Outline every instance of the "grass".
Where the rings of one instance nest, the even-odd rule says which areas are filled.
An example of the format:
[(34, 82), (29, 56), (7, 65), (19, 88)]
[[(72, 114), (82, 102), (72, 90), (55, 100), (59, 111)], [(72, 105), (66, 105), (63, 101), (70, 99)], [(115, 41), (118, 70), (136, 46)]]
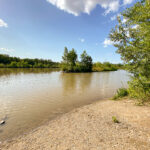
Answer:
[(114, 123), (120, 123), (118, 119), (114, 116), (113, 115), (112, 120)]
[(112, 99), (115, 100), (119, 99), (120, 98), (125, 97), (129, 95), (128, 90), (125, 88), (119, 88), (116, 93)]

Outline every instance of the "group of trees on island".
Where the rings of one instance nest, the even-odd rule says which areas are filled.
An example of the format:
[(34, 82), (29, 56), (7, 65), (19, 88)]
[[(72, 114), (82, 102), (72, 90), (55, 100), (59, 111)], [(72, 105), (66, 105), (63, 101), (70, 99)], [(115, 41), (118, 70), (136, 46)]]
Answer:
[(150, 100), (150, 1), (148, 0), (140, 0), (142, 1), (136, 3), (135, 5), (130, 8), (126, 9), (122, 14), (122, 16), (127, 20), (123, 23), (121, 17), (118, 17), (118, 25), (113, 29), (112, 30), (110, 34), (110, 38), (114, 43), (114, 45), (117, 49), (117, 53), (119, 53), (120, 54), (122, 59), (126, 65), (129, 72), (131, 72), (133, 76), (132, 77), (130, 83), (129, 81), (129, 86), (128, 91), (130, 96), (134, 98), (139, 99), (142, 103), (146, 101)]
[(0, 55), (0, 68), (57, 68), (59, 67), (59, 63), (51, 61), (52, 60), (37, 59), (38, 58), (34, 59), (31, 59), (27, 58), (23, 59), (16, 57), (10, 57), (9, 55), (1, 54)]
[(92, 70), (93, 63), (92, 62), (92, 57), (87, 54), (86, 51), (83, 51), (83, 52), (80, 57), (81, 61), (78, 61), (78, 56), (75, 50), (73, 49), (69, 51), (68, 50), (66, 46), (64, 50), (64, 55), (62, 57), (63, 61), (62, 62), (62, 70), (66, 72), (91, 72)]

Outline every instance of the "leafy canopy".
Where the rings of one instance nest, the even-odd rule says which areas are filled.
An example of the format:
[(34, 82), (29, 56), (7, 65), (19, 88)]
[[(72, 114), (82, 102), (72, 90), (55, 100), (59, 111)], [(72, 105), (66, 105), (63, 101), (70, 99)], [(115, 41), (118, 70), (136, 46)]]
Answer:
[(84, 50), (82, 54), (81, 55), (81, 64), (83, 67), (85, 71), (91, 71), (92, 69), (92, 57), (87, 54), (85, 50)]
[(128, 69), (133, 75), (133, 77), (129, 85), (130, 94), (134, 97), (136, 97), (142, 99), (149, 99), (150, 97), (150, 1), (148, 0), (144, 0), (140, 2), (138, 2), (132, 7), (125, 10), (122, 14), (126, 21), (122, 21), (121, 17), (118, 17), (118, 25), (113, 29), (112, 30), (110, 34), (110, 39), (114, 42), (114, 46), (117, 47), (117, 51), (121, 56), (122, 60), (127, 64), (128, 68)]

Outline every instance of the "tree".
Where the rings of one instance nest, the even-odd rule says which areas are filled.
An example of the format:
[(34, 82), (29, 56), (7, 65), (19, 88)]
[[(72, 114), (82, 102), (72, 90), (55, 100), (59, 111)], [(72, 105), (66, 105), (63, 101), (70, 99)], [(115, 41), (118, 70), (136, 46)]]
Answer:
[(92, 71), (92, 57), (87, 54), (85, 50), (84, 50), (82, 54), (81, 55), (81, 64), (83, 68), (84, 71), (90, 71), (88, 72)]
[(64, 63), (68, 63), (68, 50), (66, 46), (64, 49), (64, 55), (62, 57)]
[(127, 68), (133, 75), (132, 79), (129, 83), (129, 94), (133, 97), (144, 100), (150, 100), (150, 4), (149, 0), (142, 0), (141, 2), (137, 2), (133, 7), (129, 8), (122, 13), (122, 15), (126, 20), (126, 22), (122, 22), (120, 17), (118, 17), (118, 22), (119, 24), (113, 29), (112, 30), (110, 34), (110, 39), (114, 42), (114, 46), (117, 47), (117, 53), (119, 53), (120, 54), (122, 59), (128, 67)]
[(77, 58), (77, 54), (75, 50), (73, 49), (69, 51), (68, 50), (66, 46), (64, 49), (64, 55), (62, 56), (63, 62), (61, 66), (62, 70), (66, 72), (76, 72), (76, 66)]
[(70, 51), (69, 51), (67, 56), (68, 62), (72, 67), (76, 65), (77, 58), (77, 54), (75, 50), (73, 49)]

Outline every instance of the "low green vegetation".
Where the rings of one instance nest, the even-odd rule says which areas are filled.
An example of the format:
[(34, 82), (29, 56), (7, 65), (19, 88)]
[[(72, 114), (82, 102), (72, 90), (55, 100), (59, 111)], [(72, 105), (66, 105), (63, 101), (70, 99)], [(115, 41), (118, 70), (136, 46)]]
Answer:
[(96, 72), (105, 71), (117, 71), (119, 69), (123, 69), (124, 66), (121, 64), (113, 64), (109, 62), (103, 62), (105, 63), (98, 62), (96, 63), (94, 63), (93, 66), (92, 71)]
[[(117, 49), (117, 53), (121, 54), (121, 59), (123, 60), (127, 67), (126, 67), (128, 71), (132, 73), (132, 77), (129, 83), (129, 89), (128, 87), (129, 96), (138, 100), (143, 103), (149, 101), (150, 101), (150, 1), (148, 0), (140, 0), (142, 1), (136, 3), (135, 5), (130, 8), (126, 9), (122, 14), (123, 18), (119, 17), (118, 18), (118, 25), (113, 29), (112, 30), (110, 34), (110, 38), (114, 43), (114, 45)], [(125, 22), (121, 22), (124, 17), (126, 20)]]
[(112, 99), (114, 100), (118, 100), (117, 99), (125, 97), (129, 95), (129, 93), (127, 89), (125, 88), (119, 88), (116, 93)]
[(51, 61), (51, 60), (35, 59), (31, 59), (27, 58), (23, 59), (16, 57), (11, 57), (8, 55), (0, 54), (0, 68), (58, 68), (60, 64), (56, 62)]
[(112, 116), (112, 121), (115, 123), (120, 123), (118, 119), (114, 116)]
[(93, 72), (110, 71), (117, 71), (119, 69), (123, 69), (124, 66), (121, 64), (113, 64), (108, 62), (100, 63), (101, 62), (93, 63), (92, 61), (92, 57), (87, 54), (85, 50), (83, 52), (80, 57), (80, 61), (78, 61), (78, 56), (75, 50), (73, 49), (69, 51), (68, 50), (66, 46), (64, 50), (64, 56), (63, 54), (62, 59), (63, 59), (61, 67), (64, 72)]

